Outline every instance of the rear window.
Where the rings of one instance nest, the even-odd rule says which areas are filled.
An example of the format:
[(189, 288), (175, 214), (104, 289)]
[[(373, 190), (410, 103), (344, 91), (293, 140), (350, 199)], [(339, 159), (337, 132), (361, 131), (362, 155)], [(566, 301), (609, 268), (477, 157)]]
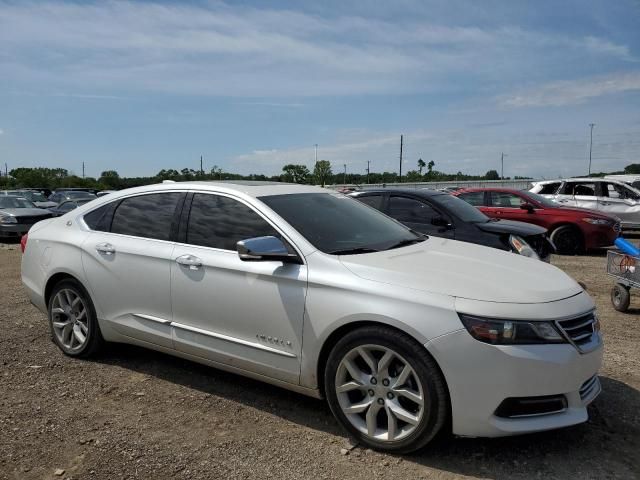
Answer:
[(353, 197), (361, 202), (374, 208), (378, 210), (382, 210), (382, 195), (361, 195)]
[(162, 240), (170, 240), (172, 223), (175, 211), (182, 194), (178, 193), (159, 193), (126, 198), (118, 205), (114, 213), (110, 232), (140, 237)]

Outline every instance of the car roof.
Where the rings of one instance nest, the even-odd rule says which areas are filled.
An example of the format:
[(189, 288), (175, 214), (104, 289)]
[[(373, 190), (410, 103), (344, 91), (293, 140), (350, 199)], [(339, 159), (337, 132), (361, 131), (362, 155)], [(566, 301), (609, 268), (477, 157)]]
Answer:
[(250, 197), (256, 197), (291, 194), (308, 193), (337, 193), (332, 190), (315, 186), (278, 182), (246, 181), (190, 181), (188, 182), (166, 182), (127, 189), (117, 191), (109, 195), (105, 195), (98, 197), (98, 201), (103, 199), (108, 203), (118, 198), (138, 193), (144, 193), (177, 190), (197, 190), (224, 193), (240, 193)]
[(425, 188), (421, 189), (399, 188), (378, 188), (372, 189), (361, 190), (354, 192), (352, 192), (348, 195), (356, 197), (364, 194), (368, 194), (373, 193), (377, 194), (384, 193), (399, 193), (408, 194), (425, 197), (430, 197), (444, 195), (448, 195), (447, 193), (442, 191)]
[(511, 193), (517, 193), (522, 194), (531, 193), (526, 190), (519, 190), (514, 188), (500, 187), (468, 187), (470, 188), (465, 188), (453, 193), (477, 192), (478, 191), (493, 191)]

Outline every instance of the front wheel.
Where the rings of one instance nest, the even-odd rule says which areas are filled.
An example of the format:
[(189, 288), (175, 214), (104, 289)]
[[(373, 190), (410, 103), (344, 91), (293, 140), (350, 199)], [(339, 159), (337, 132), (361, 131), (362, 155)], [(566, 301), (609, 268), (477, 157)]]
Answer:
[(437, 435), (445, 423), (449, 409), (448, 397), (445, 382), (436, 364), (424, 347), (399, 331), (383, 327), (372, 326), (358, 329), (344, 336), (334, 347), (329, 356), (325, 372), (325, 391), (330, 408), (343, 427), (361, 443), (371, 448), (398, 453), (412, 452), (424, 446)]
[(582, 252), (584, 249), (583, 239), (580, 231), (575, 227), (569, 225), (565, 225), (557, 228), (552, 232), (550, 237), (556, 248), (558, 254), (569, 255), (575, 255)]

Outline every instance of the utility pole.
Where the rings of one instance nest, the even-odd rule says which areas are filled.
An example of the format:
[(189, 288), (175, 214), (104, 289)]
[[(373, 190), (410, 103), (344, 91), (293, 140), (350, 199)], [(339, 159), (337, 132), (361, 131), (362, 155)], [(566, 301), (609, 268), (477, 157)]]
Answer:
[(589, 167), (588, 171), (589, 177), (591, 173), (592, 157), (592, 147), (593, 133), (593, 129), (595, 125), (595, 123), (591, 123), (589, 124), (590, 128), (590, 141), (589, 160)]
[(9, 178), (8, 177), (8, 166), (6, 162), (5, 163), (5, 177)]
[(367, 179), (366, 181), (368, 185), (369, 183), (370, 166), (370, 160), (367, 160), (367, 170), (366, 168), (367, 175)]
[(343, 164), (344, 168), (344, 171), (343, 184), (346, 185), (346, 180), (347, 168), (347, 164)]
[(504, 157), (506, 156), (502, 151), (501, 156), (501, 180), (504, 180)]
[(318, 160), (318, 144), (314, 144), (315, 150), (315, 164), (317, 164)]
[(203, 157), (201, 154), (200, 159), (200, 170), (201, 176), (204, 176), (203, 165)]
[(399, 181), (401, 184), (402, 180), (402, 167), (403, 147), (403, 135), (401, 135), (400, 149), (399, 166)]
[(84, 180), (85, 176), (85, 164), (83, 160), (82, 165), (82, 177)]

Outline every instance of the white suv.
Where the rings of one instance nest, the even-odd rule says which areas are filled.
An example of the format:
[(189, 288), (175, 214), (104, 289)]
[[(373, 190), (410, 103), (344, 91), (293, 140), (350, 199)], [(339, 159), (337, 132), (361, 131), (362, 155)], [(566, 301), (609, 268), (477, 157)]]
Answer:
[(602, 343), (593, 301), (573, 279), (546, 263), (481, 246), (417, 234), (374, 209), (346, 196), (316, 187), (265, 183), (193, 183), (154, 185), (117, 192), (91, 202), (63, 216), (36, 224), (23, 242), (22, 279), (32, 303), (48, 314), (53, 340), (66, 355), (82, 357), (95, 353), (105, 341), (137, 344), (250, 377), (316, 397), (325, 397), (338, 420), (362, 444), (387, 451), (408, 452), (427, 444), (450, 420), (453, 433), (468, 436), (501, 436), (563, 427), (587, 421), (587, 406), (601, 391), (597, 375), (602, 359)]
[(621, 181), (604, 178), (571, 178), (573, 179), (543, 181), (534, 183), (530, 191), (544, 196), (564, 206), (576, 207), (597, 210), (609, 215), (620, 218), (622, 229), (640, 229), (640, 191)]

